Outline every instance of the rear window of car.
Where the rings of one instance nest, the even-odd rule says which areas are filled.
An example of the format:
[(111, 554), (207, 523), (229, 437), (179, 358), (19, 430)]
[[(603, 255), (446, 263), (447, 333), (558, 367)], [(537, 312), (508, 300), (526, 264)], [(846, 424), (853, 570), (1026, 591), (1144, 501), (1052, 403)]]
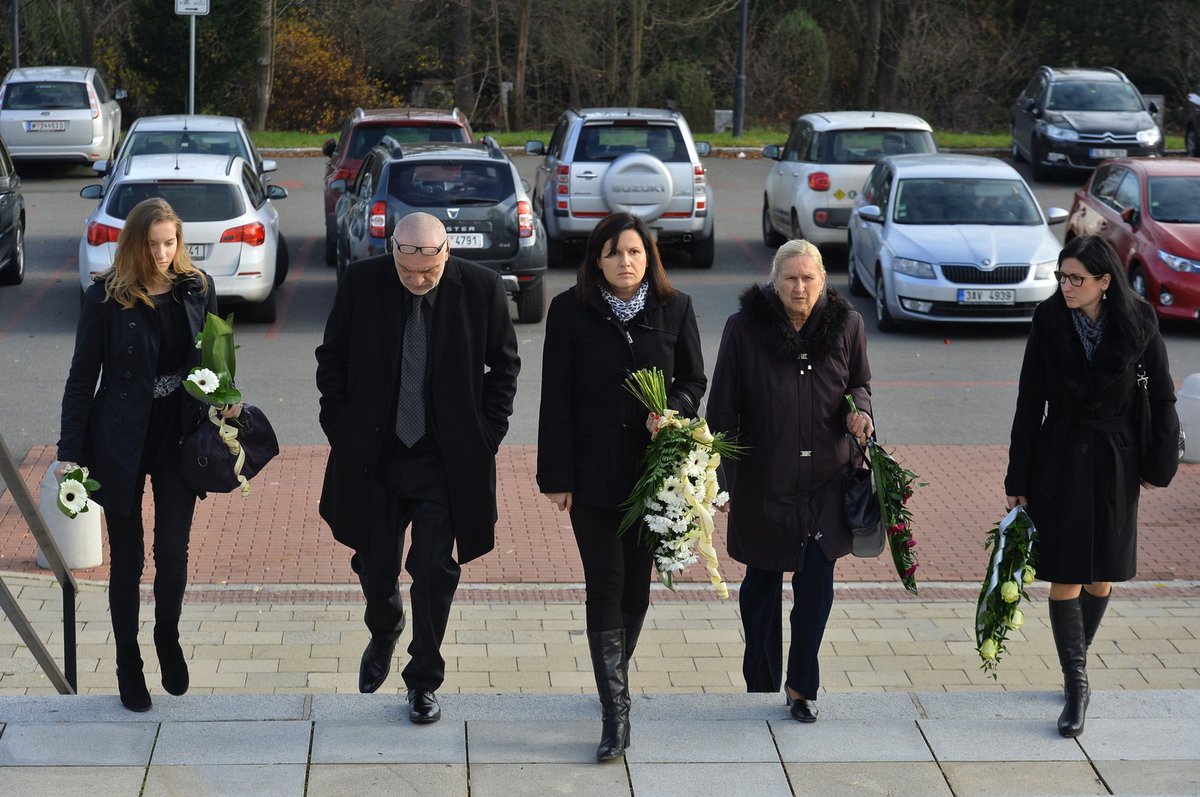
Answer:
[(946, 224), (1034, 225), (1042, 223), (1042, 217), (1025, 184), (1019, 180), (948, 178), (921, 178), (901, 180), (897, 188), (894, 206), (894, 219), (899, 224)]
[(1163, 223), (1177, 223), (1200, 224), (1200, 177), (1192, 176), (1178, 176), (1174, 177), (1154, 177), (1148, 181), (1148, 191), (1149, 213), (1152, 218)]
[(47, 81), (8, 83), (3, 100), (3, 109), (8, 110), (73, 110), (90, 108), (86, 84), (76, 82)]
[(236, 154), (249, 161), (251, 155), (245, 150), (241, 137), (234, 132), (162, 131), (135, 131), (129, 136), (122, 156), (171, 153), (210, 154), (223, 155)]
[(111, 191), (106, 208), (108, 215), (124, 220), (136, 205), (147, 199), (160, 197), (168, 202), (184, 222), (225, 221), (245, 214), (245, 203), (240, 193), (234, 185), (222, 183), (178, 182), (160, 183), (121, 183)]
[(1046, 106), (1048, 110), (1065, 111), (1133, 112), (1144, 110), (1141, 100), (1133, 87), (1126, 83), (1072, 81), (1053, 84), (1050, 89)]
[(390, 169), (389, 194), (405, 204), (416, 207), (438, 207), (448, 205), (483, 204), (496, 204), (513, 196), (515, 191), (511, 170), (506, 162), (422, 162), (395, 165)]
[(931, 134), (921, 130), (873, 129), (827, 131), (821, 134), (822, 163), (870, 164), (887, 155), (936, 153), (936, 145)]
[(643, 124), (620, 124), (586, 125), (581, 129), (575, 151), (574, 160), (579, 161), (599, 162), (612, 161), (631, 152), (650, 154), (664, 162), (690, 162), (690, 157), (680, 129), (673, 125), (652, 125)]
[(468, 139), (465, 129), (455, 125), (420, 125), (404, 126), (382, 125), (377, 126), (367, 125), (358, 125), (352, 130), (347, 155), (351, 158), (361, 160), (371, 148), (378, 144), (384, 136), (389, 136), (402, 145), (406, 143), (423, 142), (456, 143), (467, 143)]

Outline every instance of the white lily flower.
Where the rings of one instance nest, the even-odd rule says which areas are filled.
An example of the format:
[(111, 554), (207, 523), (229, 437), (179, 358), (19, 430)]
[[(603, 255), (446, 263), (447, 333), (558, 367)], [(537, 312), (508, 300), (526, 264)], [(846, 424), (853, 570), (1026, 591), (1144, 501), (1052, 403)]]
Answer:
[(214, 393), (219, 385), (219, 376), (209, 369), (204, 368), (200, 368), (193, 371), (187, 378), (187, 380), (197, 385), (206, 395)]
[(75, 517), (78, 513), (86, 511), (88, 506), (88, 492), (80, 481), (73, 479), (66, 479), (59, 485), (59, 499), (62, 504), (69, 512), (71, 517)]

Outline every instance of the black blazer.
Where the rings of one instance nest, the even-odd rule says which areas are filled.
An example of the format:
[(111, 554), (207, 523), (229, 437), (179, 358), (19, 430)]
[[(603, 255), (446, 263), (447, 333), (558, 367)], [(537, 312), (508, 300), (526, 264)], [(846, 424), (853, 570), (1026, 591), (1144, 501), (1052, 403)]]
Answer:
[[(92, 498), (111, 511), (127, 515), (134, 506), (137, 473), (146, 441), (146, 428), (153, 402), (153, 382), (157, 372), (160, 340), (150, 316), (154, 311), (140, 303), (127, 310), (113, 300), (107, 300), (103, 281), (95, 281), (84, 294), (77, 329), (74, 353), (64, 393), (57, 459), (85, 465), (101, 487)], [(184, 306), (192, 339), (202, 330), (207, 313), (217, 313), (217, 299), (211, 276), (202, 273), (208, 291), (203, 291), (198, 277), (180, 281), (173, 290)], [(203, 419), (204, 405), (184, 393), (182, 402), (185, 436)], [(191, 348), (186, 368), (200, 365), (200, 351)]]
[(578, 301), (573, 288), (554, 297), (548, 313), (544, 348), (536, 478), (542, 493), (572, 492), (574, 502), (604, 508), (616, 508), (627, 498), (641, 472), (641, 459), (650, 436), (645, 427), (647, 411), (622, 385), (633, 370), (656, 366), (665, 373), (669, 406), (688, 418), (696, 415), (707, 384), (697, 324), (690, 297), (680, 292), (661, 304), (652, 291), (648, 294), (644, 310), (623, 326), (596, 289), (585, 306)]
[[(497, 516), (495, 488), (495, 454), (508, 429), (520, 366), (516, 339), (503, 286), (496, 272), (450, 256), (439, 284), (429, 344), (430, 419), (448, 473), (452, 520), (460, 562), (465, 563), (492, 550)], [(356, 262), (345, 273), (326, 326), (323, 342), (316, 350), (321, 425), (331, 445), (319, 510), (339, 542), (356, 549), (365, 541), (370, 524), (384, 522), (386, 494), (381, 467), (393, 445), (404, 302), (409, 295), (399, 279), (391, 253)]]

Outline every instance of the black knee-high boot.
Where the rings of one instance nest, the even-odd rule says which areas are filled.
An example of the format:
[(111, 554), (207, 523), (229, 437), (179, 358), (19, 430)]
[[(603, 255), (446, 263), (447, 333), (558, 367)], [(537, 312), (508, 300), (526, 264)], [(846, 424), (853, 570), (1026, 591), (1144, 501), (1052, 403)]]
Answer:
[(624, 653), (626, 665), (632, 660), (635, 648), (641, 633), (646, 613), (644, 612), (637, 615), (633, 615), (622, 612), (624, 631)]
[(602, 737), (596, 753), (597, 761), (605, 761), (623, 757), (630, 742), (630, 701), (623, 628), (599, 632), (588, 632), (589, 645), (598, 694), (602, 707)]
[(135, 591), (132, 596), (121, 594), (121, 590), (114, 591), (111, 582), (109, 600), (116, 652), (116, 675), (121, 703), (126, 709), (136, 712), (148, 711), (152, 704), (143, 673), (143, 662), (137, 637), (138, 631), (138, 605), (139, 597)]
[(173, 695), (184, 695), (191, 684), (188, 666), (179, 642), (179, 622), (186, 585), (187, 573), (186, 559), (183, 563), (162, 564), (157, 570), (154, 584), (155, 604), (155, 622), (153, 638), (160, 665), (161, 682), (164, 690)]
[(1107, 595), (1100, 597), (1091, 594), (1086, 589), (1081, 591), (1080, 602), (1083, 621), (1085, 640), (1085, 647), (1089, 650), (1106, 611), (1110, 598), (1111, 592)]
[(1082, 734), (1090, 695), (1086, 667), (1086, 653), (1084, 623), (1079, 597), (1067, 600), (1049, 600), (1049, 613), (1053, 635), (1064, 678), (1065, 705), (1057, 723), (1059, 734), (1065, 737), (1076, 737)]

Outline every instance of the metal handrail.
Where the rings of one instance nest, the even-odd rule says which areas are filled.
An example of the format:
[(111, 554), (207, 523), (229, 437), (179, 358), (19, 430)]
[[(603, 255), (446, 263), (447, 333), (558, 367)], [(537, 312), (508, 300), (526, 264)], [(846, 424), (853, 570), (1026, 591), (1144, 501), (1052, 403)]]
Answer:
[(0, 479), (12, 495), (16, 505), (43, 553), (63, 591), (64, 657), (65, 674), (59, 667), (25, 615), (12, 592), (0, 576), (0, 607), (12, 623), (48, 678), (54, 685), (60, 694), (77, 694), (77, 656), (75, 610), (78, 587), (73, 575), (66, 566), (58, 546), (50, 532), (19, 471), (1, 434), (0, 435)]

